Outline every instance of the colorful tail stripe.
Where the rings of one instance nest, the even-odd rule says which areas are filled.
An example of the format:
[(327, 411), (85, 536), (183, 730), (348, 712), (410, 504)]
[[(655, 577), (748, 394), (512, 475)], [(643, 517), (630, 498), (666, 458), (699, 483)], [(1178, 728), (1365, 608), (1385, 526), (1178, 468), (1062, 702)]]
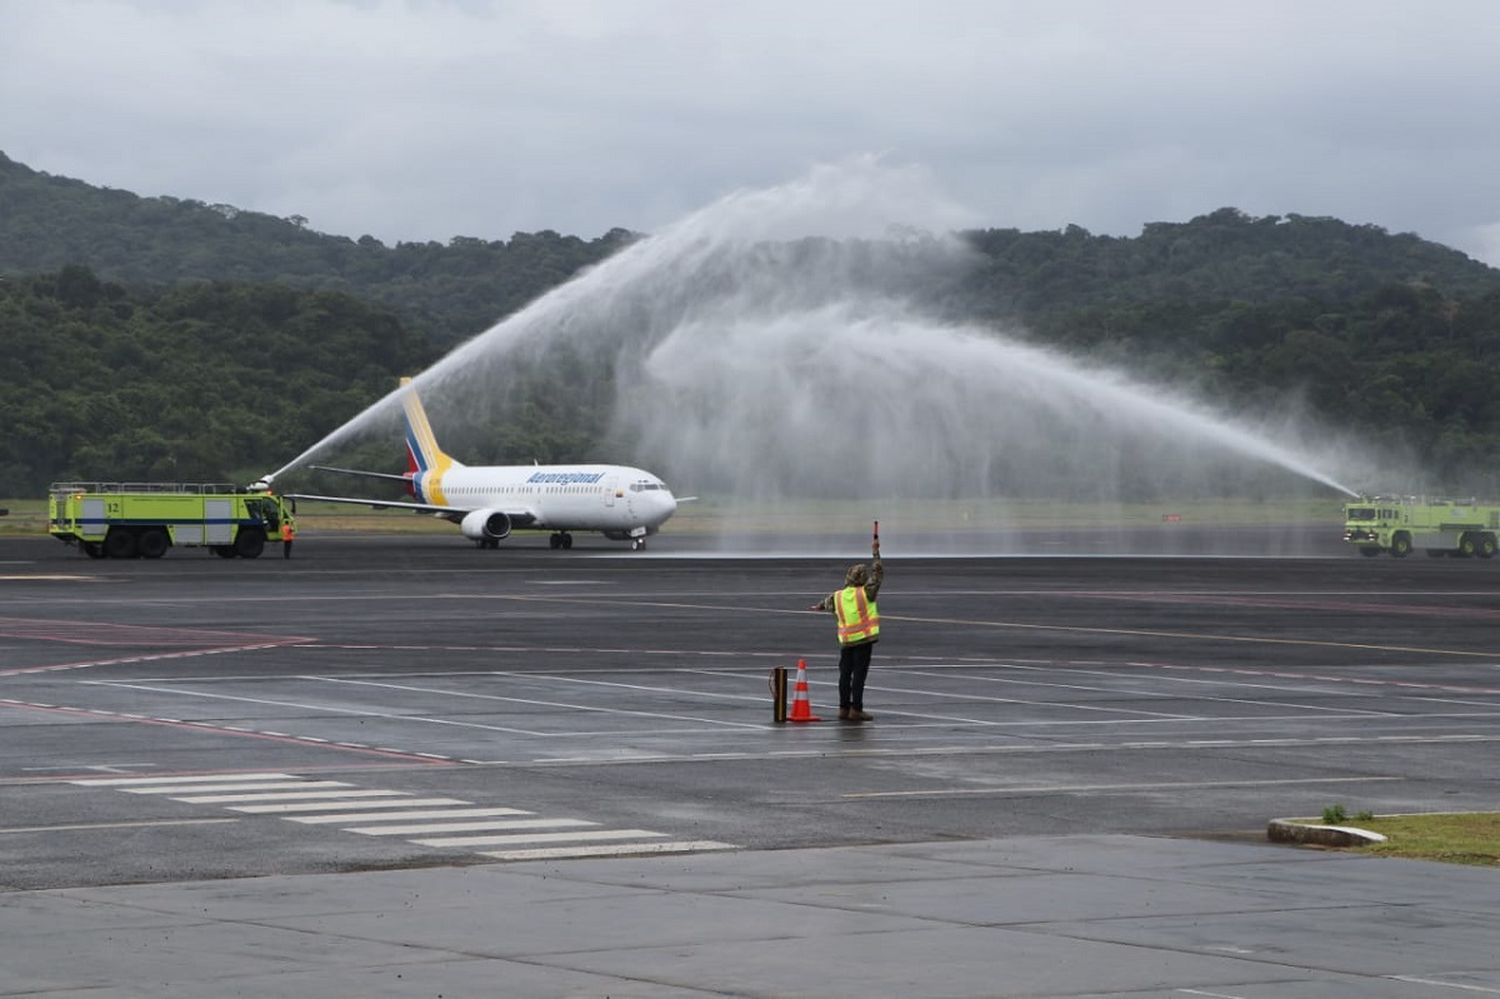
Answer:
[[(406, 438), (413, 494), (419, 502), (427, 502), (437, 505), (448, 505), (441, 488), (441, 478), (456, 463), (439, 448), (422, 404), (414, 389), (408, 389), (403, 398)], [(401, 386), (410, 386), (411, 378), (401, 378)]]

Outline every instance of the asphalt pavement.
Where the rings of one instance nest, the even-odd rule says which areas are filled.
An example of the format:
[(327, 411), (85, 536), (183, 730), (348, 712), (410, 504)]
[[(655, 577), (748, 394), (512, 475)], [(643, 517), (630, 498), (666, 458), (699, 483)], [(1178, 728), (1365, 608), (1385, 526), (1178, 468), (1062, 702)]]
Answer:
[[(883, 624), (862, 725), (837, 723), (832, 623), (804, 608), (843, 578), (839, 542), (798, 558), (794, 542), (718, 555), (699, 539), (664, 536), (639, 555), (600, 540), (557, 553), (531, 542), (486, 553), (450, 537), (302, 537), (292, 559), (221, 560), (179, 550), (158, 561), (91, 561), (46, 538), (0, 542), (0, 994), (475, 994), (501, 981), (507, 994), (1428, 996), (1500, 992), (1496, 872), (1267, 846), (1265, 820), (1343, 804), (1353, 813), (1497, 808), (1500, 562), (1448, 559), (1362, 559), (1316, 539), (1261, 538), (1262, 557), (1185, 557), (1180, 533), (1168, 558), (1111, 537), (1114, 555), (1015, 558), (891, 557), (880, 602)], [(803, 660), (817, 724), (774, 724), (766, 675)], [(1240, 533), (1234, 551), (1257, 551), (1254, 532)]]

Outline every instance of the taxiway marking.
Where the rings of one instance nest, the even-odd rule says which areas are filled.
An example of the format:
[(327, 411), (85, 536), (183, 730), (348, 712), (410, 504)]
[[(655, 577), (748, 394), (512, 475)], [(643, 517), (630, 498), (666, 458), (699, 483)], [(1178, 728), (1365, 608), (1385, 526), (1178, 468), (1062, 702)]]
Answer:
[(0, 834), (15, 834), (72, 831), (85, 831), (155, 827), (221, 824), (239, 822), (239, 818), (213, 818), (207, 819), (154, 820), (27, 827), (0, 828)]
[(839, 797), (859, 799), (932, 797), (971, 795), (1037, 794), (1198, 789), (1382, 782), (1398, 781), (1408, 779), (1396, 776), (1365, 776), (1227, 781), (1056, 785), (1042, 785), (1022, 787), (970, 788), (953, 788), (900, 791), (851, 792), (843, 793)]
[(52, 712), (74, 716), (89, 717), (112, 722), (165, 726), (187, 730), (240, 737), (264, 739), (322, 748), (342, 749), (436, 765), (445, 765), (465, 762), (448, 756), (352, 742), (334, 742), (318, 737), (307, 737), (214, 722), (189, 720), (100, 709), (59, 705), (43, 702), (32, 702), (11, 698), (0, 698), (0, 707)]

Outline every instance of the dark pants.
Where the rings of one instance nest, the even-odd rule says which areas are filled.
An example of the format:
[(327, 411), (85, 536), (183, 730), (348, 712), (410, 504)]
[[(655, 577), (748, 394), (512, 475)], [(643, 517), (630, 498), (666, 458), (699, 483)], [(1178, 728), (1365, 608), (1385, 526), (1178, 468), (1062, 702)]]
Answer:
[(839, 705), (841, 709), (863, 710), (863, 694), (873, 651), (873, 641), (861, 644), (841, 647), (839, 663)]
[(292, 541), (288, 540), (283, 540), (283, 558), (289, 559), (292, 546)]

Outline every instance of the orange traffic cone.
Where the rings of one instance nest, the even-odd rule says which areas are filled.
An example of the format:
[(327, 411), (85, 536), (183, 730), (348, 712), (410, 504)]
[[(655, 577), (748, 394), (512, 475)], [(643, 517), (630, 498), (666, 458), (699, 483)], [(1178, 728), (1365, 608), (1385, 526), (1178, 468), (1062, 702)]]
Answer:
[(806, 676), (806, 666), (804, 660), (798, 660), (792, 708), (787, 721), (794, 722), (818, 722), (823, 719), (812, 714), (811, 709), (808, 684)]

